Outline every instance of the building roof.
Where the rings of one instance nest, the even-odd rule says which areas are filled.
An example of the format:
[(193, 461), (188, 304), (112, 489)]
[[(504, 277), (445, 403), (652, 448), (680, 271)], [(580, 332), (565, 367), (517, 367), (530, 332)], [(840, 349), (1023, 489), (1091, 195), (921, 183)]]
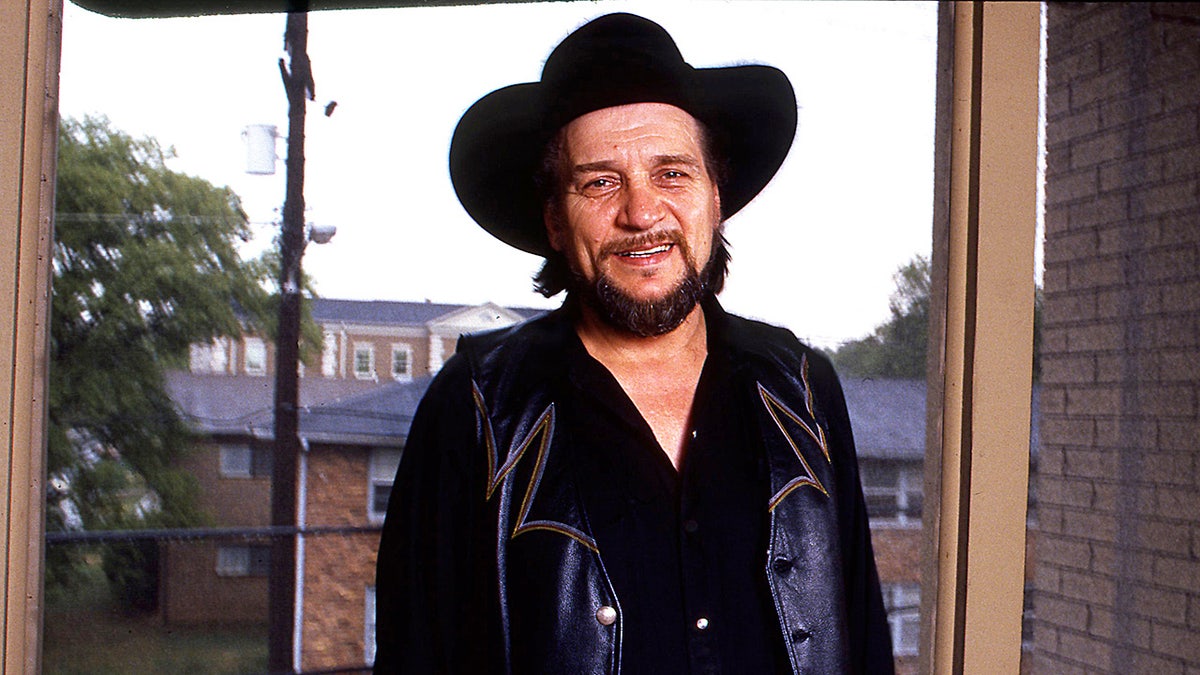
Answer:
[[(416, 302), (353, 300), (322, 298), (312, 298), (311, 307), (313, 319), (321, 323), (339, 322), (359, 325), (424, 326), (454, 312), (478, 306), (474, 305)], [(546, 310), (531, 308), (505, 308), (527, 319)]]
[(842, 382), (857, 450), (859, 457), (920, 460), (923, 456), (925, 444), (926, 392), (925, 382), (920, 380), (866, 379), (846, 378)]
[(407, 381), (387, 383), (367, 391), (328, 401), (302, 410), (299, 423), (301, 437), (311, 443), (332, 444), (378, 445), (402, 447), (407, 436), (417, 407), (433, 377), (426, 376)]
[[(272, 427), (275, 378), (268, 376), (205, 374), (182, 371), (168, 371), (165, 375), (167, 390), (181, 413), (197, 432), (209, 434), (255, 434), (258, 429), (267, 428), (268, 436)], [(376, 383), (351, 379), (335, 379), (316, 377), (310, 377), (299, 380), (299, 403), (303, 408), (379, 387)]]
[[(311, 443), (327, 443), (402, 446), (418, 404), (432, 378), (427, 376), (408, 382), (377, 383), (342, 379), (308, 378), (300, 380), (300, 398), (299, 431), (301, 438)], [(173, 371), (167, 374), (168, 390), (183, 416), (197, 432), (209, 435), (237, 435), (268, 439), (273, 437), (274, 421), (273, 406), (274, 378), (266, 377), (215, 375)]]
[[(842, 383), (859, 457), (886, 459), (923, 459), (925, 446), (926, 396), (925, 380), (909, 379), (902, 380), (845, 378)], [(1036, 460), (1040, 435), (1040, 418), (1039, 412), (1040, 387), (1036, 382), (1032, 389), (1029, 451)]]

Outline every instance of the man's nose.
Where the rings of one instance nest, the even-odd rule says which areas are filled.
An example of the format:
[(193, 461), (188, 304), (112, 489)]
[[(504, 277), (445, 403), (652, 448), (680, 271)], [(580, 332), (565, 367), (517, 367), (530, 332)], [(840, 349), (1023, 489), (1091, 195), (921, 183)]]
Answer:
[(619, 225), (630, 229), (643, 230), (651, 229), (663, 219), (665, 212), (665, 206), (661, 196), (653, 186), (643, 181), (630, 181), (625, 187), (623, 196), (624, 202)]

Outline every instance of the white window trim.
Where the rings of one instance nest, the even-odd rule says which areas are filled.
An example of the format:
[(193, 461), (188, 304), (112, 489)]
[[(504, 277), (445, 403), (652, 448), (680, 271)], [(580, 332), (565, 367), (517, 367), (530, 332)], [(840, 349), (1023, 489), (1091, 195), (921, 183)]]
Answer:
[(321, 362), (322, 376), (326, 378), (333, 378), (337, 376), (337, 356), (338, 352), (337, 337), (335, 333), (331, 331), (325, 331), (323, 334), (323, 340)]
[(376, 637), (376, 610), (377, 604), (376, 587), (368, 584), (365, 588), (364, 599), (364, 654), (365, 664), (374, 665), (377, 648)]

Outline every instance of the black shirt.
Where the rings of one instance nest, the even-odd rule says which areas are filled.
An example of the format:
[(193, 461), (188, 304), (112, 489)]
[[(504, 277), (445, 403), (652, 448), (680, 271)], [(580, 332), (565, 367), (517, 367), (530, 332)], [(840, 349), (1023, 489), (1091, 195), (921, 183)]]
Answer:
[(623, 674), (743, 673), (790, 672), (765, 575), (768, 492), (763, 455), (756, 434), (746, 428), (750, 415), (728, 392), (737, 391), (737, 371), (717, 339), (710, 335), (708, 356), (695, 394), (682, 466), (677, 473), (646, 422), (614, 377), (575, 340), (568, 357), (569, 380), (578, 393), (563, 402), (561, 425), (571, 435), (584, 505), (604, 563), (618, 598), (623, 625), (621, 655)]

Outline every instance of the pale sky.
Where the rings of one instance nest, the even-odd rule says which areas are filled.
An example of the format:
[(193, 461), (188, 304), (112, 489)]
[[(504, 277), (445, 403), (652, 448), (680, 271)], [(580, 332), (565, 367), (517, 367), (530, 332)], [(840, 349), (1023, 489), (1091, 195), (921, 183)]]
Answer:
[[(492, 89), (538, 79), (545, 56), (565, 35), (591, 18), (613, 11), (632, 11), (659, 22), (674, 36), (686, 60), (699, 67), (749, 62), (767, 63), (785, 70), (797, 92), (800, 126), (789, 158), (771, 185), (726, 226), (734, 261), (722, 302), (732, 311), (788, 327), (802, 338), (825, 347), (866, 334), (886, 318), (893, 272), (917, 254), (928, 255), (931, 236), (936, 13), (935, 3), (642, 0), (312, 13), (308, 25), (317, 100), (308, 107), (306, 200), (311, 222), (337, 226), (338, 235), (326, 246), (309, 245), (303, 264), (322, 296), (336, 298), (402, 300), (556, 307), (532, 291), (530, 280), (541, 259), (508, 248), (482, 231), (457, 204), (446, 169), (449, 138), (462, 111)], [(273, 124), (285, 135), (287, 106), (278, 68), (285, 17), (271, 15), (145, 20), (109, 19), (68, 4), (65, 10), (61, 84), (62, 115), (106, 114), (117, 127), (137, 137), (150, 135), (178, 152), (171, 167), (232, 188), (242, 197), (257, 233), (249, 251), (269, 246), (284, 194), (283, 142), (276, 176), (247, 175), (242, 130), (250, 124)], [(321, 113), (331, 99), (339, 103), (331, 118)]]

